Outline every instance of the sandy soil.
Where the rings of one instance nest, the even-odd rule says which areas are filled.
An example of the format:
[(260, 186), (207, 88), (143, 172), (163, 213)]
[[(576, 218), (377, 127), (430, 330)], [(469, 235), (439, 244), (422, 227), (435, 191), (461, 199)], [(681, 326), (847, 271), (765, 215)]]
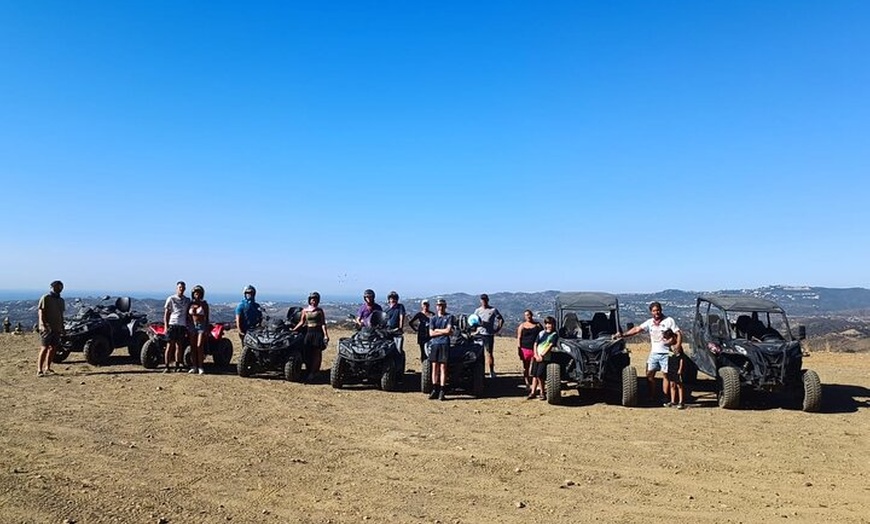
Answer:
[[(0, 523), (75, 523), (356, 522), (783, 522), (870, 522), (870, 354), (814, 353), (805, 364), (818, 371), (824, 384), (824, 413), (810, 414), (783, 408), (765, 398), (752, 398), (745, 409), (730, 412), (716, 407), (711, 381), (702, 382), (689, 409), (682, 411), (651, 406), (628, 408), (572, 393), (563, 407), (524, 399), (513, 340), (497, 340), (497, 379), (487, 379), (488, 398), (451, 397), (445, 402), (429, 401), (419, 391), (419, 375), (407, 375), (404, 393), (387, 393), (366, 387), (335, 390), (328, 385), (326, 371), (316, 384), (301, 385), (274, 378), (241, 378), (232, 373), (203, 375), (165, 374), (145, 370), (117, 351), (108, 367), (87, 366), (80, 353), (55, 366), (58, 376), (35, 378), (36, 335), (0, 335)], [(634, 345), (633, 364), (641, 371), (646, 357), (644, 346)], [(335, 342), (325, 353), (324, 369), (331, 365)]]

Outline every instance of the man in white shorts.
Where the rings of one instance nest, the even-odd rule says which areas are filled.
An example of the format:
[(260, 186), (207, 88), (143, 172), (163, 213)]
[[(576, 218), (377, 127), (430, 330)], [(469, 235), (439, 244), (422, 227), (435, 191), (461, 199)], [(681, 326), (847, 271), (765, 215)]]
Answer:
[(655, 401), (655, 375), (657, 371), (661, 371), (663, 375), (663, 392), (667, 398), (669, 391), (667, 374), (669, 347), (665, 345), (662, 333), (669, 328), (676, 334), (676, 345), (680, 345), (682, 341), (682, 335), (674, 319), (663, 314), (661, 304), (655, 300), (648, 306), (653, 317), (621, 334), (617, 333), (613, 338), (627, 338), (643, 332), (650, 333), (651, 349), (646, 368), (646, 372), (650, 401)]

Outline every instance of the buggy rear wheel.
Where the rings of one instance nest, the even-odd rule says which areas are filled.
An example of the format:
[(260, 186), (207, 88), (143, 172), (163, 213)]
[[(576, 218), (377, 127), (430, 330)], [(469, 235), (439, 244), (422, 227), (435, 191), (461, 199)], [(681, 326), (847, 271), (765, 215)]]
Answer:
[(112, 351), (112, 349), (108, 339), (101, 335), (96, 335), (85, 343), (83, 350), (86, 361), (91, 365), (100, 366), (104, 365)]
[(808, 369), (802, 373), (803, 391), (803, 398), (802, 409), (806, 412), (817, 412), (821, 409), (822, 388), (819, 376), (815, 371)]
[(130, 342), (127, 347), (129, 356), (134, 359), (139, 360), (142, 348), (149, 339), (148, 335), (144, 332), (138, 331), (134, 333)]
[(334, 389), (339, 389), (343, 386), (346, 367), (343, 359), (340, 354), (337, 354), (330, 371), (330, 384)]
[(623, 368), (622, 373), (622, 397), (621, 402), (623, 406), (630, 407), (636, 406), (638, 402), (638, 393), (637, 374), (636, 370), (633, 366), (629, 365)]
[(725, 366), (718, 369), (718, 389), (717, 394), (718, 404), (721, 408), (728, 409), (739, 409), (741, 392), (740, 376), (739, 372), (735, 367)]
[(213, 355), (213, 360), (215, 365), (221, 367), (226, 367), (230, 365), (233, 351), (233, 346), (231, 341), (226, 338), (221, 338), (217, 343), (217, 347)]
[(562, 400), (561, 393), (561, 366), (556, 362), (551, 362), (547, 364), (546, 370), (545, 391), (546, 389), (547, 402), (552, 405), (561, 404)]
[(158, 340), (149, 338), (149, 340), (145, 342), (140, 351), (140, 363), (147, 369), (154, 369), (158, 367), (162, 359), (162, 347)]

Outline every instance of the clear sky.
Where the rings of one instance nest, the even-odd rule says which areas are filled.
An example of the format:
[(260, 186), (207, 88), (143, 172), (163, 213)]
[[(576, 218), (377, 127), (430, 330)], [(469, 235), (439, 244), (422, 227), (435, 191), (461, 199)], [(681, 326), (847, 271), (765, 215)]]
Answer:
[(46, 1), (0, 1), (0, 209), (5, 223), (0, 258), (0, 289), (42, 289), (58, 277), (69, 289), (172, 291), (178, 278), (221, 292), (238, 292), (247, 282), (274, 293), (358, 294), (366, 287), (408, 295), (485, 291), (596, 290), (646, 292), (670, 288), (706, 290), (780, 284), (869, 287), (870, 2), (857, 1), (351, 1), (346, 2)]

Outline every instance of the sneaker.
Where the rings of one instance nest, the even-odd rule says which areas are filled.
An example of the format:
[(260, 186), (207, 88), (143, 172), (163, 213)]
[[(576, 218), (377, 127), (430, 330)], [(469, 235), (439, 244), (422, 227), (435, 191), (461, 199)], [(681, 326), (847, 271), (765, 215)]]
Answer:
[(37, 377), (41, 377), (45, 376), (43, 371), (42, 370), (38, 370), (36, 374)]
[(433, 388), (431, 392), (430, 393), (428, 398), (431, 400), (437, 399), (439, 395), (439, 391), (438, 388)]
[(197, 374), (201, 375), (204, 374), (204, 369), (202, 368), (197, 368)]
[(489, 376), (490, 379), (495, 379), (496, 377), (496, 373), (494, 371), (490, 371)]
[(445, 392), (443, 389), (439, 392), (438, 399), (440, 401), (445, 401), (446, 399)]
[(677, 405), (677, 409), (682, 410), (686, 409), (686, 408), (685, 404), (681, 404), (683, 403)]
[(198, 371), (197, 370), (196, 368), (192, 368), (187, 372), (190, 374), (194, 374)]
[(166, 374), (171, 372), (171, 369), (168, 365), (167, 368), (166, 366), (162, 372), (162, 373)]
[(674, 404), (670, 402), (667, 402), (663, 404), (663, 407), (669, 408), (674, 406)]

